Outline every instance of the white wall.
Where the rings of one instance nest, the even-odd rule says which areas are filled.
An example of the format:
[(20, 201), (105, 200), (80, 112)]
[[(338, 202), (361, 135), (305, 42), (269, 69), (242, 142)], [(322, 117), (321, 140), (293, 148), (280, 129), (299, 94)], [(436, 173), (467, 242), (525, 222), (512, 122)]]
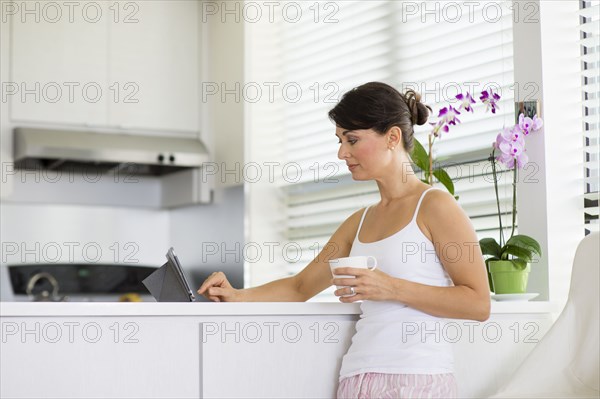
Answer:
[[(25, 263), (75, 263), (80, 262), (133, 264), (159, 266), (163, 261), (169, 243), (169, 211), (164, 211), (109, 207), (65, 205), (1, 203), (0, 208), (0, 235), (2, 250), (1, 266)], [(1, 274), (1, 300), (10, 299), (11, 293), (7, 288), (6, 274)]]
[(182, 266), (187, 269), (191, 279), (196, 283), (203, 280), (207, 275), (215, 271), (223, 271), (234, 287), (243, 289), (244, 228), (244, 193), (243, 186), (234, 186), (217, 192), (214, 205), (208, 206), (192, 206), (170, 211), (169, 245), (174, 247)]

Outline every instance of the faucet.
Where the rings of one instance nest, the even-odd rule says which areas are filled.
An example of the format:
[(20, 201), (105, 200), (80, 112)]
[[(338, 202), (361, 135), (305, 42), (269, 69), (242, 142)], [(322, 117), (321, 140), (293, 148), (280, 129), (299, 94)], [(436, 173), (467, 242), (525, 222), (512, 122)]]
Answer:
[[(40, 272), (33, 275), (29, 280), (26, 288), (26, 292), (33, 301), (48, 301), (53, 302), (64, 301), (66, 297), (59, 298), (58, 295), (59, 285), (57, 280), (50, 273), (44, 272)], [(37, 282), (42, 279), (45, 279), (49, 281), (52, 286), (52, 295), (46, 289), (39, 294), (33, 294), (33, 290)]]

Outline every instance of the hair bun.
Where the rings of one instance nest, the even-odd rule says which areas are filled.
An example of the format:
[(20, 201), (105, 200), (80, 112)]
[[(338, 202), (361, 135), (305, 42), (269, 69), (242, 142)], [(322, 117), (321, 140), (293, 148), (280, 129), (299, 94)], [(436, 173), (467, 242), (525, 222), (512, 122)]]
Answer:
[(408, 90), (404, 95), (405, 100), (411, 113), (411, 120), (413, 125), (422, 125), (426, 123), (428, 119), (431, 108), (421, 103), (421, 94), (412, 90)]

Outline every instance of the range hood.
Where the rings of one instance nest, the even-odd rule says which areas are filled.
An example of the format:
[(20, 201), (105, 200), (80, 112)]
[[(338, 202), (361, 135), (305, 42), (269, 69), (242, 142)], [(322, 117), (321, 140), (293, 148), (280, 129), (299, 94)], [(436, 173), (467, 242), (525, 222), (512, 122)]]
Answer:
[(201, 140), (190, 138), (146, 136), (134, 134), (120, 134), (67, 130), (59, 130), (18, 127), (14, 130), (14, 157), (15, 169), (43, 169), (76, 171), (81, 170), (110, 171), (116, 169), (127, 168), (128, 173), (140, 175), (159, 176), (190, 169), (200, 168), (202, 164), (209, 161), (209, 154)]

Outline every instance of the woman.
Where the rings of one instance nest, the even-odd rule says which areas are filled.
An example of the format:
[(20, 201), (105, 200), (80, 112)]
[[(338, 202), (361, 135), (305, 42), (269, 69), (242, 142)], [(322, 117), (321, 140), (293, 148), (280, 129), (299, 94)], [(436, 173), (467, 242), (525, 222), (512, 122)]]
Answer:
[[(429, 109), (421, 103), (419, 94), (409, 90), (404, 96), (387, 84), (372, 81), (349, 91), (329, 113), (329, 117), (336, 125), (336, 135), (340, 144), (338, 157), (346, 162), (354, 180), (376, 180), (381, 198), (378, 203), (355, 213), (342, 223), (319, 256), (297, 275), (253, 288), (239, 290), (232, 288), (222, 272), (213, 273), (202, 285), (197, 292), (214, 301), (306, 301), (331, 285), (348, 286), (335, 291), (341, 302), (363, 301), (361, 305), (362, 314), (350, 347), (342, 362), (338, 397), (433, 397), (448, 398), (457, 396), (456, 384), (452, 372), (452, 347), (439, 337), (445, 318), (471, 319), (484, 322), (489, 316), (490, 302), (487, 275), (477, 237), (468, 217), (449, 193), (432, 188), (417, 178), (411, 166), (409, 155), (413, 147), (413, 125), (426, 123)], [(372, 255), (378, 259), (378, 268), (374, 270), (351, 268), (335, 269), (341, 275), (351, 275), (357, 278), (332, 278), (327, 260), (356, 255)]]

